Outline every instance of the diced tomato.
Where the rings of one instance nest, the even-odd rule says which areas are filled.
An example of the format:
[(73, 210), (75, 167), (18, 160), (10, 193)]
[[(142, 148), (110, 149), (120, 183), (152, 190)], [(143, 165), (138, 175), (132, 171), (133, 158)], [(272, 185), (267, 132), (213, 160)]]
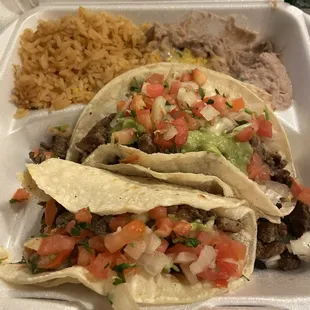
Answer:
[(73, 250), (75, 246), (75, 239), (69, 236), (59, 235), (53, 235), (55, 236), (50, 236), (43, 238), (42, 237), (38, 251), (37, 251), (39, 255), (46, 255), (55, 254), (59, 253), (63, 251), (71, 251)]
[(19, 202), (26, 200), (29, 198), (29, 193), (22, 188), (19, 188), (14, 194), (11, 200), (12, 200)]
[(297, 198), (302, 191), (303, 187), (299, 184), (297, 183), (295, 179), (291, 177), (292, 184), (290, 188), (291, 191), (294, 198)]
[(263, 137), (272, 138), (272, 124), (270, 120), (266, 120), (264, 115), (263, 114), (259, 116), (257, 120), (258, 122), (258, 129), (257, 133), (258, 135)]
[(215, 287), (223, 287), (227, 288), (228, 286), (228, 282), (229, 281), (225, 280), (220, 279), (220, 280), (213, 281)]
[(268, 166), (264, 164), (260, 156), (257, 152), (254, 152), (252, 155), (251, 161), (247, 168), (248, 177), (253, 180), (257, 181), (262, 180), (270, 180), (270, 172)]
[(298, 196), (297, 199), (301, 201), (306, 204), (310, 205), (310, 189), (308, 188), (303, 187), (302, 190)]
[(238, 141), (242, 142), (246, 142), (248, 141), (253, 137), (254, 133), (254, 129), (251, 125), (251, 127), (248, 127), (244, 129), (239, 133), (235, 136)]
[(201, 111), (206, 105), (203, 101), (199, 101), (195, 103), (193, 107), (193, 111), (194, 115), (199, 116), (197, 117), (202, 117), (201, 113), (200, 113)]
[(186, 121), (188, 125), (189, 130), (195, 130), (199, 129), (200, 125), (198, 121), (193, 117), (189, 114), (184, 112), (184, 116)]
[(147, 84), (146, 87), (146, 95), (151, 98), (155, 98), (164, 94), (164, 86), (160, 84)]
[(181, 86), (180, 82), (177, 82), (175, 81), (171, 83), (170, 89), (169, 93), (172, 94), (177, 94), (179, 90), (179, 89)]
[(243, 98), (241, 97), (239, 98), (233, 99), (231, 102), (232, 107), (231, 110), (233, 112), (237, 112), (242, 109), (245, 108), (245, 104)]
[(66, 228), (64, 227), (58, 227), (60, 228), (55, 228), (50, 231), (50, 235), (66, 235), (67, 233)]
[(137, 155), (129, 155), (124, 158), (120, 160), (120, 163), (133, 163), (139, 160), (139, 156)]
[(192, 253), (198, 256), (199, 256), (202, 249), (202, 245), (200, 244), (196, 247), (188, 247), (180, 243), (178, 243), (173, 246), (167, 249), (166, 254), (171, 254), (173, 253), (178, 254), (182, 252), (187, 252)]
[(163, 253), (165, 253), (169, 245), (168, 241), (164, 239), (163, 240), (162, 238), (161, 243), (157, 249), (155, 250)]
[(108, 250), (110, 253), (114, 253), (119, 250), (127, 244), (139, 238), (143, 233), (145, 229), (145, 225), (142, 221), (138, 220), (133, 220), (124, 226), (122, 230), (119, 232), (108, 234), (105, 238), (105, 245)]
[(114, 132), (113, 134), (116, 139), (118, 144), (127, 145), (134, 143), (136, 139), (135, 130), (134, 128), (127, 128), (122, 130)]
[(202, 272), (197, 275), (200, 278), (204, 280), (213, 281), (224, 280), (228, 280), (230, 277), (227, 273), (215, 268), (214, 269), (210, 268), (207, 268)]
[(88, 208), (84, 208), (80, 210), (75, 214), (75, 217), (76, 221), (80, 222), (84, 222), (90, 224), (91, 224), (91, 221), (92, 217), (91, 213)]
[(226, 104), (227, 99), (224, 97), (218, 94), (209, 98), (215, 102), (212, 105), (212, 107), (219, 111), (222, 115), (226, 115), (228, 111), (228, 108)]
[(137, 111), (142, 110), (146, 107), (146, 105), (143, 99), (142, 95), (135, 94), (133, 97), (131, 104), (131, 109), (137, 112)]
[(159, 120), (161, 121), (156, 121), (156, 122), (155, 126), (157, 130), (161, 131), (163, 133), (167, 131), (171, 126), (171, 123), (169, 121)]
[(47, 226), (52, 226), (54, 222), (55, 218), (57, 214), (57, 207), (55, 202), (52, 198), (51, 200), (47, 201), (45, 207), (45, 212), (44, 216), (45, 218), (45, 222)]
[(78, 254), (77, 265), (84, 266), (88, 266), (93, 260), (94, 262), (95, 256), (94, 251), (91, 249), (87, 249), (82, 246), (78, 246)]
[(174, 145), (174, 142), (171, 140), (165, 140), (161, 134), (157, 133), (156, 133), (154, 137), (154, 143), (163, 151), (167, 149), (171, 149)]
[(59, 253), (49, 255), (48, 257), (46, 256), (41, 256), (38, 262), (38, 266), (39, 268), (48, 269), (54, 269), (58, 267), (68, 258), (71, 253), (71, 250), (66, 250)]
[(177, 234), (181, 236), (185, 236), (189, 234), (191, 230), (192, 227), (191, 224), (184, 220), (183, 220), (174, 224), (173, 231)]
[(162, 218), (157, 220), (156, 222), (156, 226), (157, 228), (155, 232), (155, 234), (161, 237), (166, 237), (170, 235), (172, 231), (173, 225), (173, 224), (172, 220), (168, 217), (164, 218)]
[(164, 75), (155, 73), (153, 74), (152, 75), (152, 76), (145, 81), (152, 84), (163, 84), (164, 80)]
[(113, 257), (111, 254), (105, 253), (101, 253), (97, 255), (97, 257), (91, 263), (88, 267), (86, 267), (88, 271), (94, 275), (97, 278), (105, 279), (108, 278), (111, 268), (113, 261)]
[(71, 221), (67, 223), (69, 224), (67, 224), (65, 229), (67, 232), (68, 233), (71, 235), (71, 230), (75, 225), (76, 224), (75, 220), (71, 220)]
[(98, 236), (91, 237), (88, 242), (90, 247), (98, 252), (106, 252), (107, 250), (104, 244), (104, 238), (106, 238), (102, 235), (96, 235)]
[(194, 80), (193, 79), (193, 78), (190, 72), (184, 72), (181, 77), (180, 81), (182, 82), (186, 82)]
[(117, 105), (117, 112), (120, 113), (123, 109), (126, 103), (125, 101), (120, 101)]
[(131, 221), (131, 216), (127, 213), (123, 214), (121, 214), (116, 216), (112, 218), (109, 224), (110, 229), (114, 232), (116, 231), (118, 227), (123, 227)]
[(167, 208), (165, 207), (159, 206), (154, 208), (149, 211), (148, 210), (148, 214), (151, 219), (155, 219), (155, 220), (167, 217)]
[(193, 71), (192, 76), (193, 74), (193, 80), (200, 86), (202, 86), (207, 80), (207, 79), (206, 75), (197, 68), (196, 67)]
[(146, 96), (143, 97), (143, 98), (146, 105), (146, 109), (152, 109), (153, 104), (154, 102), (154, 98), (150, 98)]
[(212, 233), (210, 232), (200, 232), (197, 234), (197, 238), (201, 243), (203, 245), (213, 245), (212, 242), (213, 239), (214, 241), (214, 234), (217, 234), (217, 232)]
[(147, 110), (141, 110), (136, 112), (136, 116), (137, 122), (143, 126), (146, 130), (146, 131), (151, 132), (153, 128), (153, 127), (151, 119), (151, 114), (149, 109), (145, 109)]
[(188, 127), (187, 122), (186, 122), (184, 117), (182, 117), (172, 121), (172, 123), (176, 128), (178, 132), (178, 133), (175, 137), (175, 142), (177, 146), (181, 146), (185, 144), (187, 140), (188, 136)]

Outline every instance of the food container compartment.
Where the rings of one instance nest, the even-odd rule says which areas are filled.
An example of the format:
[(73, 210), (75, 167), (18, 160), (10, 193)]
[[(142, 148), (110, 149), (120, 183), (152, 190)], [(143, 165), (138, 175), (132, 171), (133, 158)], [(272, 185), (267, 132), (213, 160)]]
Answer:
[[(0, 192), (0, 244), (10, 249), (12, 261), (20, 260), (23, 241), (29, 236), (38, 230), (41, 213), (39, 208), (33, 203), (14, 205), (10, 206), (8, 202), (14, 192), (20, 184), (15, 175), (23, 169), (28, 157), (28, 152), (48, 135), (46, 127), (67, 124), (73, 126), (84, 105), (74, 105), (64, 110), (51, 113), (46, 110), (32, 111), (25, 119), (17, 120), (12, 118), (16, 109), (14, 105), (9, 103), (10, 93), (13, 87), (13, 73), (11, 65), (19, 63), (18, 54), (19, 36), (25, 28), (35, 28), (39, 19), (51, 19), (75, 13), (80, 4), (92, 10), (106, 10), (113, 13), (121, 14), (131, 19), (136, 23), (157, 21), (162, 22), (176, 22), (181, 20), (186, 13), (194, 10), (211, 12), (223, 16), (233, 14), (246, 17), (238, 19), (238, 25), (245, 25), (249, 28), (258, 31), (261, 37), (272, 41), (292, 80), (295, 104), (287, 110), (277, 113), (283, 124), (290, 140), (293, 155), (299, 176), (305, 185), (310, 185), (310, 151), (307, 141), (307, 134), (310, 130), (310, 112), (308, 105), (310, 94), (309, 84), (310, 78), (310, 40), (302, 12), (298, 9), (278, 1), (276, 9), (267, 1), (220, 2), (196, 1), (191, 2), (181, 1), (144, 1), (110, 2), (94, 1), (90, 2), (66, 1), (41, 1), (41, 5), (22, 16), (17, 22), (2, 57), (0, 67), (0, 88), (2, 112), (0, 116), (0, 136), (1, 148), (0, 157), (2, 165), (0, 176), (1, 187)], [(265, 306), (263, 309), (309, 309), (310, 295), (309, 268), (305, 266), (298, 271), (286, 273), (274, 270), (255, 272), (247, 286), (235, 292), (192, 305), (143, 307), (143, 309), (240, 309), (245, 309)], [(9, 285), (0, 281), (0, 298), (14, 298), (5, 301), (8, 309), (17, 309), (21, 303), (15, 298), (43, 298), (68, 301), (81, 300), (76, 304), (61, 303), (63, 309), (97, 309), (105, 304), (108, 310), (108, 302), (103, 298), (81, 286), (73, 285), (65, 285), (55, 288), (42, 289)], [(35, 308), (37, 303), (48, 309), (59, 309), (44, 301), (28, 301), (29, 308)]]

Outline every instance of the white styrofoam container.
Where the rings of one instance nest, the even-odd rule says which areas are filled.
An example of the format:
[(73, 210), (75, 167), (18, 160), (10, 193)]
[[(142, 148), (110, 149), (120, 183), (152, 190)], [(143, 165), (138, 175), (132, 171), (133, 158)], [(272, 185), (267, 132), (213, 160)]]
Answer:
[[(92, 1), (82, 2), (83, 6), (95, 10), (102, 9), (127, 16), (137, 23), (148, 21), (171, 22), (180, 21), (186, 13), (193, 10), (208, 11), (222, 16), (236, 14), (247, 17), (246, 23), (242, 17), (241, 22), (250, 28), (259, 32), (262, 38), (269, 39), (275, 44), (276, 50), (287, 69), (293, 85), (295, 104), (285, 112), (277, 113), (283, 124), (287, 133), (292, 147), (293, 155), (299, 176), (306, 185), (310, 186), (310, 149), (306, 135), (310, 130), (310, 111), (308, 104), (310, 93), (310, 42), (302, 11), (298, 9), (280, 2), (275, 9), (268, 0), (249, 1), (245, 0), (232, 2), (184, 1), (120, 1), (108, 2)], [(20, 185), (16, 178), (16, 174), (24, 169), (30, 150), (47, 136), (47, 125), (69, 124), (73, 126), (83, 107), (82, 105), (76, 105), (64, 110), (51, 113), (47, 111), (32, 111), (26, 119), (16, 120), (12, 118), (16, 107), (8, 101), (13, 85), (13, 74), (11, 65), (19, 63), (18, 52), (18, 38), (25, 28), (35, 28), (39, 19), (49, 19), (75, 13), (79, 5), (78, 1), (54, 1), (52, 6), (50, 0), (41, 1), (41, 5), (20, 17), (12, 32), (12, 25), (5, 34), (12, 33), (0, 63), (0, 86), (1, 102), (0, 125), (0, 160), (2, 164), (0, 175), (0, 244), (9, 247), (12, 261), (18, 261), (21, 257), (22, 244), (26, 238), (37, 231), (41, 212), (35, 204), (15, 205), (10, 206), (8, 202), (15, 190)], [(268, 309), (310, 309), (310, 269), (305, 265), (302, 269), (293, 272), (267, 271), (256, 271), (246, 287), (233, 293), (211, 299), (204, 302), (181, 306), (157, 306), (144, 308), (161, 309), (245, 309), (258, 307)], [(102, 297), (78, 285), (63, 285), (57, 288), (49, 289), (15, 286), (0, 281), (0, 309), (74, 309), (111, 309), (107, 301)]]

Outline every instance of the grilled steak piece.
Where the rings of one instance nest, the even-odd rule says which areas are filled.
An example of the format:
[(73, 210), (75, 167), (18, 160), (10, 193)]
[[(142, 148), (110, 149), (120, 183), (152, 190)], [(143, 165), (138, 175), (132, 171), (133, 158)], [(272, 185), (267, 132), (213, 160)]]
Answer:
[(258, 239), (256, 253), (256, 258), (259, 259), (265, 259), (270, 258), (274, 256), (282, 254), (285, 251), (286, 247), (284, 243), (276, 241), (272, 242), (273, 243), (264, 244), (260, 241)]
[(218, 229), (223, 231), (235, 233), (239, 232), (243, 227), (242, 223), (239, 221), (229, 219), (225, 218), (217, 218), (215, 222), (216, 226), (217, 224)]
[(270, 243), (276, 241), (281, 241), (283, 237), (285, 237), (288, 233), (286, 224), (285, 223), (275, 224), (271, 223), (266, 220), (260, 219), (258, 223), (258, 233), (257, 235), (259, 240), (264, 243)]
[(301, 264), (301, 260), (295, 255), (286, 250), (286, 251), (281, 254), (281, 258), (278, 263), (278, 267), (283, 270), (286, 271), (293, 270), (299, 268), (300, 264)]
[(156, 145), (153, 143), (152, 138), (150, 134), (144, 134), (139, 138), (138, 143), (138, 148), (142, 151), (148, 154), (156, 153), (158, 151)]

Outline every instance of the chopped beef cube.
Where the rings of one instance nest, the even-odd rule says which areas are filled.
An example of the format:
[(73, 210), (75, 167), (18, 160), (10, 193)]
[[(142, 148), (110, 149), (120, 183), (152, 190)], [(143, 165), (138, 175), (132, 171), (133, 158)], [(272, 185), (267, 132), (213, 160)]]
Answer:
[(67, 151), (69, 147), (68, 138), (62, 136), (56, 135), (52, 137), (52, 146), (50, 150), (55, 156), (61, 158), (61, 159), (65, 159)]
[(263, 270), (267, 269), (267, 267), (265, 263), (263, 261), (256, 259), (255, 261), (254, 268), (258, 269)]
[(111, 222), (112, 216), (101, 216), (94, 214), (92, 214), (91, 225), (90, 230), (96, 234), (97, 235), (104, 235), (111, 232), (109, 225), (110, 220)]
[(284, 218), (284, 222), (288, 225), (289, 231), (292, 235), (293, 237), (300, 238), (305, 232), (310, 231), (310, 210), (309, 206), (305, 204), (300, 201), (297, 201), (296, 205), (293, 211), (288, 215)]
[(281, 241), (283, 237), (285, 237), (288, 233), (286, 224), (285, 223), (275, 224), (269, 222), (269, 221), (261, 219), (258, 224), (258, 240), (262, 241), (264, 243), (270, 243), (276, 241)]
[(185, 220), (189, 222), (193, 222), (196, 220), (203, 220), (203, 216), (200, 214), (199, 210), (191, 207), (187, 205), (181, 205), (178, 210), (176, 214), (176, 216), (177, 218)]
[(257, 259), (265, 259), (270, 258), (274, 256), (282, 254), (285, 251), (286, 247), (284, 243), (276, 241), (273, 242), (268, 244), (264, 244), (260, 241), (258, 239), (257, 243), (256, 256)]
[(291, 253), (287, 250), (281, 254), (281, 258), (278, 263), (278, 267), (283, 270), (285, 271), (292, 270), (299, 268), (301, 261), (297, 256)]
[(138, 148), (142, 151), (148, 154), (156, 153), (158, 151), (156, 146), (153, 142), (152, 140), (152, 136), (149, 134), (144, 134), (139, 138), (138, 143)]
[(224, 231), (235, 233), (239, 232), (242, 228), (243, 227), (241, 222), (239, 221), (229, 219), (225, 218), (217, 218), (215, 222), (215, 225), (216, 223), (218, 229)]
[(264, 153), (264, 160), (272, 170), (276, 169), (277, 170), (283, 169), (287, 164), (287, 161), (282, 159), (281, 155), (277, 153), (272, 154), (266, 151)]
[(202, 217), (202, 222), (203, 224), (207, 223), (210, 219), (210, 217), (216, 217), (216, 215), (211, 211), (207, 211), (200, 209), (198, 210), (200, 214), (203, 218)]
[(72, 219), (73, 221), (75, 217), (74, 214), (73, 214), (69, 212), (65, 212), (56, 217), (56, 227), (63, 227), (67, 225)]
[(271, 170), (271, 180), (274, 181), (278, 182), (282, 184), (286, 184), (286, 185), (290, 183), (291, 182), (291, 178), (290, 173), (288, 170), (283, 169), (280, 169), (276, 170)]
[(90, 130), (87, 134), (80, 142), (76, 143), (76, 147), (86, 154), (89, 154), (96, 149), (100, 145), (108, 143), (109, 139), (110, 131), (110, 125), (111, 121), (115, 118), (116, 114), (114, 113), (97, 122)]

